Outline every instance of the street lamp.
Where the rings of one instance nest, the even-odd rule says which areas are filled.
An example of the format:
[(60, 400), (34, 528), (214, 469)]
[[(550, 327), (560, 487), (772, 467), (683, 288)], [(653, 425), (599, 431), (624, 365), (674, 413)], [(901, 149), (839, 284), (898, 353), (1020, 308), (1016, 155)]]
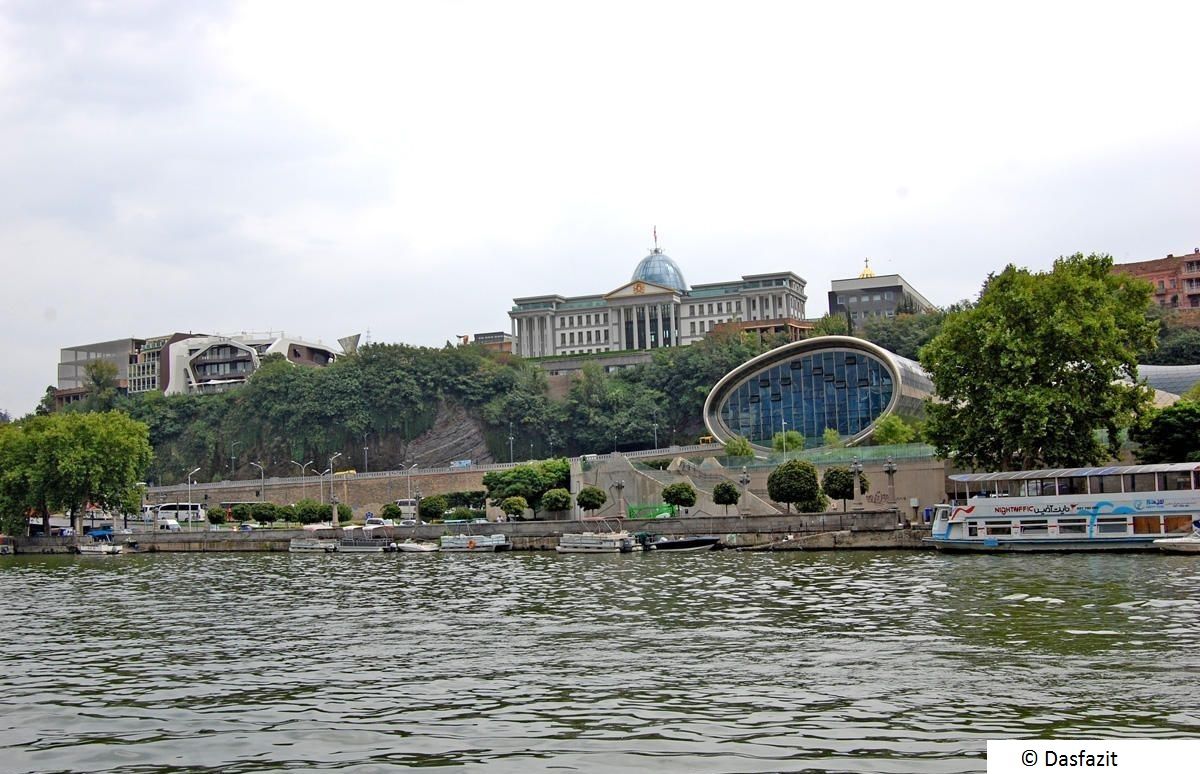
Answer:
[(625, 484), (624, 480), (616, 480), (612, 486), (617, 489), (618, 509), (618, 518), (624, 518), (625, 514), (623, 496), (623, 489), (625, 488)]
[(202, 468), (198, 467), (188, 473), (187, 477), (188, 485), (188, 518), (190, 524), (194, 517), (192, 505), (192, 487), (194, 474)]
[(338, 457), (342, 456), (342, 452), (338, 452), (329, 458), (330, 490), (331, 516), (331, 527), (336, 528), (338, 522), (337, 517), (337, 512), (334, 488), (334, 462)]
[(363, 446), (364, 464), (364, 473), (369, 472), (368, 459), (368, 446)]
[(508, 438), (510, 449), (510, 464), (514, 462), (513, 442), (514, 442), (513, 428), (513, 424), (510, 420), (509, 425), (509, 433)]
[(301, 467), (302, 487), (302, 497), (303, 499), (306, 489), (306, 470), (307, 466), (313, 464), (312, 460), (304, 463), (300, 463), (294, 460), (290, 463)]
[(261, 501), (265, 501), (265, 474), (263, 466), (258, 462), (251, 462), (250, 465), (259, 469), (260, 471), (260, 490), (259, 495)]
[(863, 468), (862, 464), (856, 455), (852, 461), (850, 467), (853, 477), (853, 491), (855, 494), (854, 500), (858, 500), (861, 493), (860, 484), (860, 478)]
[[(750, 476), (748, 472), (747, 466), (743, 465), (742, 467), (741, 474), (738, 480), (743, 489), (743, 497), (748, 493), (748, 486), (751, 480)], [(742, 515), (741, 511), (742, 509), (741, 505), (738, 505), (739, 515)]]
[(658, 422), (653, 422), (652, 426), (654, 433), (654, 448), (657, 449), (658, 447), (658, 434), (657, 436)]
[(897, 467), (892, 456), (889, 455), (886, 459), (883, 468), (888, 478), (888, 499), (891, 506), (895, 511), (895, 500), (894, 477)]
[(235, 451), (237, 446), (242, 443), (239, 441), (233, 441), (230, 446), (230, 456), (231, 460), (230, 475), (231, 480), (234, 477), (236, 466), (235, 462), (236, 458)]
[(331, 471), (329, 469), (319, 472), (314, 469), (313, 473), (318, 476), (319, 482), (319, 488), (318, 499), (320, 503), (324, 504), (323, 483), (323, 476)]
[(407, 499), (412, 499), (411, 474), (412, 470), (417, 467), (418, 463), (414, 463), (414, 464), (407, 468), (406, 472), (407, 488)]

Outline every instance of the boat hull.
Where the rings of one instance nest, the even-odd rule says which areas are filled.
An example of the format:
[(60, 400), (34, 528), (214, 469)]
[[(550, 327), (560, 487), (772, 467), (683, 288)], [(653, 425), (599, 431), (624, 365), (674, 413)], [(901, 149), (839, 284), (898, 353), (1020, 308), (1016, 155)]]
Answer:
[(91, 545), (82, 545), (78, 546), (78, 552), (82, 555), (120, 555), (123, 551), (122, 546), (114, 544), (93, 544)]
[(289, 553), (334, 553), (338, 551), (338, 541), (334, 540), (312, 539), (292, 539), (289, 544)]
[(645, 551), (672, 551), (676, 552), (707, 551), (715, 549), (720, 539), (716, 537), (694, 537), (645, 543), (644, 547)]
[(1122, 552), (1155, 550), (1154, 540), (1157, 536), (1149, 535), (1144, 537), (1136, 536), (1115, 538), (1047, 539), (1004, 539), (1000, 538), (962, 539), (925, 538), (924, 541), (945, 552), (1019, 553), (1090, 552)]
[(402, 542), (397, 545), (397, 551), (408, 553), (427, 553), (439, 551), (439, 546), (435, 544), (429, 543)]
[(1200, 537), (1192, 537), (1165, 539), (1161, 539), (1154, 541), (1154, 547), (1162, 551), (1170, 553), (1191, 554), (1200, 554)]
[(511, 546), (504, 535), (477, 536), (467, 535), (442, 536), (440, 547), (441, 552), (464, 553), (470, 552), (477, 553), (490, 553), (509, 550)]

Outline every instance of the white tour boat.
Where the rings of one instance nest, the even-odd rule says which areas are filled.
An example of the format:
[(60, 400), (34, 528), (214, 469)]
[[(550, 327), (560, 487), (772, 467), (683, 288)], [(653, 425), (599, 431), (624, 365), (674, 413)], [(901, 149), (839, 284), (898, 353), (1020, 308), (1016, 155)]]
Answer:
[(339, 543), (338, 539), (326, 539), (307, 537), (309, 538), (292, 538), (289, 543), (289, 552), (294, 553), (333, 553), (338, 551)]
[(512, 547), (505, 534), (479, 535), (462, 534), (458, 535), (443, 535), (440, 539), (440, 547), (442, 552), (492, 552), (508, 550)]
[(1154, 541), (1167, 537), (1186, 535), (1200, 510), (1200, 462), (951, 475), (956, 504), (935, 506), (930, 541), (939, 549), (953, 551), (1056, 551), (1145, 550), (1160, 548)]
[(607, 524), (609, 531), (605, 532), (594, 532), (568, 533), (561, 535), (555, 550), (560, 553), (629, 553), (641, 548), (626, 530), (616, 530)]
[(86, 555), (118, 555), (123, 553), (123, 546), (110, 540), (102, 539), (96, 539), (92, 542), (88, 543), (78, 543), (77, 548), (79, 554)]
[(1200, 554), (1200, 518), (1196, 518), (1192, 523), (1193, 531), (1191, 535), (1173, 538), (1162, 538), (1154, 541), (1155, 547), (1166, 552), (1177, 553)]

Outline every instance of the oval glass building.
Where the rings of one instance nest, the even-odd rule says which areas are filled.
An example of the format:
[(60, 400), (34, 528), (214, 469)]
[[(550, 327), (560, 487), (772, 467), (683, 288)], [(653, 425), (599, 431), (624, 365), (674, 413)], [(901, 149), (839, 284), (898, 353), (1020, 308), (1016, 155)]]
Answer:
[(713, 387), (704, 405), (704, 421), (710, 433), (722, 443), (741, 435), (760, 451), (770, 451), (773, 435), (791, 429), (805, 435), (807, 449), (823, 445), (824, 430), (833, 427), (848, 444), (867, 439), (879, 419), (891, 413), (915, 417), (922, 416), (924, 400), (933, 396), (933, 384), (918, 364), (859, 338), (840, 336), (825, 336), (794, 342), (762, 354), (727, 374)]

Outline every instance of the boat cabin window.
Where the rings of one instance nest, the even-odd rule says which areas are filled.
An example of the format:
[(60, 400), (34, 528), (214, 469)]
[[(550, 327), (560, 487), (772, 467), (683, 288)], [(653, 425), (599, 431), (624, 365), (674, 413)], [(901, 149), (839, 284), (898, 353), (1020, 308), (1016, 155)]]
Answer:
[(1086, 534), (1086, 518), (1061, 518), (1057, 520), (1059, 534)]
[(1145, 516), (1134, 516), (1133, 520), (1134, 534), (1159, 534), (1161, 531), (1160, 516), (1156, 515), (1147, 515)]
[(967, 529), (967, 533), (969, 537), (974, 537), (979, 535), (979, 522), (968, 522)]
[(1120, 475), (1103, 475), (1093, 477), (1091, 481), (1091, 492), (1095, 494), (1098, 493), (1119, 493), (1123, 491), (1121, 477)]
[(1021, 535), (1044, 535), (1048, 534), (1048, 522), (1045, 520), (1038, 520), (1034, 521), (1026, 521), (1021, 523), (1020, 528)]
[(1163, 481), (1162, 490), (1187, 490), (1191, 489), (1191, 474), (1187, 471), (1181, 472), (1169, 472), (1161, 474)]
[(1039, 496), (1053, 496), (1057, 494), (1054, 479), (1048, 479), (1044, 480), (1038, 479), (1032, 479), (1025, 482), (1025, 489), (1024, 496), (1038, 497)]
[(1138, 474), (1126, 474), (1125, 490), (1128, 492), (1148, 492), (1157, 490), (1156, 479), (1156, 474), (1148, 473), (1140, 473)]
[(1004, 522), (986, 522), (986, 535), (1012, 535), (1012, 529), (1011, 522), (1006, 521)]
[(1169, 515), (1164, 517), (1164, 532), (1171, 533), (1187, 533), (1191, 531), (1191, 521), (1193, 517), (1189, 515)]
[(1097, 520), (1096, 532), (1100, 534), (1122, 534), (1128, 532), (1128, 526), (1126, 517), (1102, 517)]

